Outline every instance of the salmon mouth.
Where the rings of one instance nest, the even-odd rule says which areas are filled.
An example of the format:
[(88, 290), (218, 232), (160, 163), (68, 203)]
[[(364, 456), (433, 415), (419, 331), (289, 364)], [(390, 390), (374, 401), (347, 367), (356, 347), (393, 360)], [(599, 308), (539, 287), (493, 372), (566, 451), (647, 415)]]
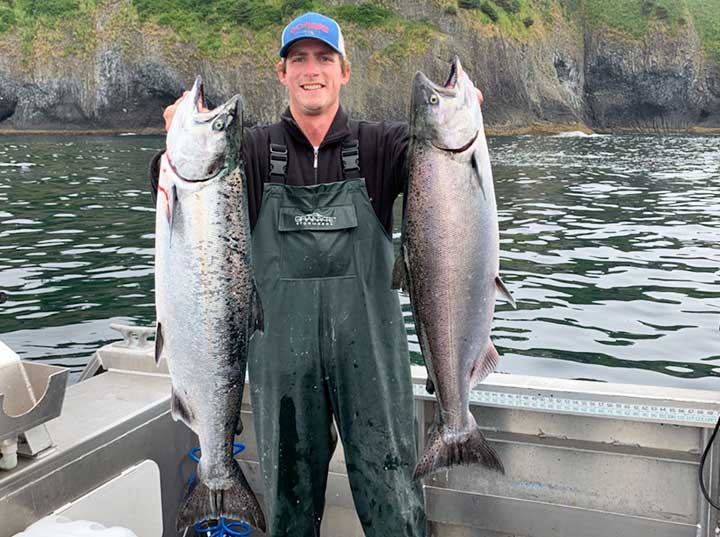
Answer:
[(443, 87), (450, 90), (454, 89), (457, 83), (458, 79), (458, 63), (457, 59), (451, 63), (451, 70), (449, 75)]
[(198, 94), (197, 99), (195, 104), (196, 108), (196, 111), (201, 111), (199, 110), (207, 109), (207, 105), (205, 95), (204, 89), (204, 85), (201, 81), (198, 88)]
[(195, 82), (191, 91), (191, 97), (194, 92), (194, 100), (192, 110), (192, 112), (196, 114), (201, 113), (201, 111), (207, 108), (204, 89), (204, 84), (201, 75), (197, 75)]
[(436, 148), (443, 151), (454, 153), (462, 153), (468, 150), (474, 144), (477, 139), (479, 134), (479, 129), (470, 140), (466, 144), (459, 148), (449, 148), (438, 145), (431, 141), (431, 144)]

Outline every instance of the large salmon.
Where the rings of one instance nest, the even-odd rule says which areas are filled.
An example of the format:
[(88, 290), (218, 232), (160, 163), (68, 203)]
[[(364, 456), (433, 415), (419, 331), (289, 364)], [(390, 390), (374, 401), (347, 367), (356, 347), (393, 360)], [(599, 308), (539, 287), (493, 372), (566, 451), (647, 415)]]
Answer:
[(172, 416), (187, 424), (199, 437), (201, 456), (196, 478), (190, 486), (180, 507), (177, 520), (178, 531), (199, 521), (224, 517), (245, 521), (265, 531), (265, 520), (257, 500), (232, 454), (234, 436), (242, 430), (240, 416), (249, 342), (255, 328), (262, 328), (262, 312), (253, 277), (245, 181), (240, 156), (242, 105), (238, 95), (209, 112), (199, 112), (199, 105), (204, 106), (202, 80), (198, 77), (190, 93), (179, 105), (167, 135), (167, 148), (162, 158), (157, 198), (155, 283), (157, 318), (156, 359), (167, 359), (172, 382)]
[(423, 454), (415, 470), (417, 479), (442, 467), (478, 462), (499, 471), (504, 471), (501, 461), (481, 433), (469, 408), (469, 393), (475, 383), (485, 378), (496, 366), (499, 356), (489, 337), (497, 288), (513, 301), (499, 278), (499, 233), (492, 175), (481, 110), (476, 90), (456, 57), (446, 84), (440, 87), (418, 71), (413, 84), (409, 181), (405, 198), (401, 250), (394, 271), (394, 287), (402, 285), (409, 290), (417, 333), (429, 376), (428, 388), (436, 393), (439, 408)]

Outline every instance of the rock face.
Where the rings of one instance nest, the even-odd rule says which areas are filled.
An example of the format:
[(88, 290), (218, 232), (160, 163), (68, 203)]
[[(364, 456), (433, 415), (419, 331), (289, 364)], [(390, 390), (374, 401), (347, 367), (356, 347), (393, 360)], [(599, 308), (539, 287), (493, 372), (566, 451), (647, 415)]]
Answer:
[(29, 129), (116, 129), (120, 130), (135, 129), (158, 125), (163, 107), (174, 100), (181, 93), (184, 86), (176, 70), (157, 62), (127, 62), (120, 47), (111, 45), (98, 51), (92, 62), (76, 65), (69, 58), (67, 65), (59, 64), (38, 66), (29, 74), (12, 66), (0, 68), (0, 128), (24, 130)]
[[(720, 66), (704, 54), (698, 37), (691, 23), (673, 36), (651, 31), (641, 42), (611, 32), (572, 26), (562, 18), (555, 18), (544, 31), (522, 41), (506, 37), (496, 29), (486, 31), (461, 16), (444, 13), (433, 2), (402, 1), (403, 14), (414, 20), (432, 20), (436, 29), (424, 45), (401, 56), (384, 55), (382, 34), (372, 45), (356, 43), (347, 36), (354, 74), (342, 100), (353, 115), (373, 120), (407, 118), (410, 82), (417, 69), (440, 81), (447, 75), (448, 61), (457, 53), (468, 72), (486, 96), (485, 117), (489, 127), (512, 130), (532, 126), (573, 125), (598, 130), (644, 129), (655, 130), (683, 130), (695, 127), (720, 128)], [(138, 28), (129, 28), (122, 34), (106, 31), (107, 13), (96, 20), (97, 34), (93, 49), (81, 56), (51, 55), (26, 59), (19, 54), (20, 44), (7, 37), (0, 45), (0, 129), (92, 129), (137, 130), (162, 127), (162, 109), (175, 100), (200, 72), (206, 81), (211, 102), (219, 103), (237, 92), (244, 96), (247, 123), (275, 121), (286, 104), (285, 90), (277, 81), (272, 60), (242, 58), (221, 61), (204, 58), (192, 46), (176, 42), (170, 46), (163, 36), (145, 34)]]
[(693, 29), (688, 29), (669, 41), (654, 33), (641, 42), (625, 42), (621, 39), (614, 39), (606, 33), (588, 33), (586, 40), (585, 70), (586, 74), (585, 98), (587, 122), (595, 127), (604, 129), (629, 128), (669, 129), (674, 130), (695, 126), (717, 127), (720, 123), (717, 64), (707, 61), (702, 52), (700, 43)]

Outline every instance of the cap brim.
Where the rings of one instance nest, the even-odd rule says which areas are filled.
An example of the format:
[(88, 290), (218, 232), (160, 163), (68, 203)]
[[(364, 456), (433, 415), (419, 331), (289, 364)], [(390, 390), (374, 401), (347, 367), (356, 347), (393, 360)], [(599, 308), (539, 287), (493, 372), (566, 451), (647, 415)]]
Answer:
[(295, 38), (284, 45), (279, 51), (279, 56), (282, 58), (286, 58), (289, 51), (292, 46), (299, 41), (309, 39), (313, 39), (322, 42), (330, 47), (342, 56), (343, 52), (339, 50), (334, 44), (323, 38), (318, 36), (302, 36)]

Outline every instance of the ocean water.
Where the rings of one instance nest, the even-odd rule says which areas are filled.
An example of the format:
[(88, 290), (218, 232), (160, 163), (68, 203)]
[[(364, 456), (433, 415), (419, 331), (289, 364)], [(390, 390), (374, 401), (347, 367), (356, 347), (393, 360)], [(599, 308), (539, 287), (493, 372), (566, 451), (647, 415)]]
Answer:
[[(517, 311), (498, 299), (492, 339), (503, 357), (498, 370), (521, 374), (681, 387), (720, 388), (720, 137), (639, 135), (591, 136), (572, 133), (567, 135), (501, 137), (490, 139), (501, 233), (501, 275), (518, 303)], [(148, 189), (147, 165), (152, 155), (165, 143), (162, 137), (126, 136), (88, 137), (40, 136), (3, 136), (0, 140), (0, 289), (8, 298), (0, 307), (0, 339), (24, 358), (71, 367), (75, 378), (99, 346), (119, 338), (109, 323), (154, 324), (153, 284), (154, 211)], [(401, 295), (413, 362), (422, 363), (407, 296)], [(397, 216), (395, 234), (398, 241), (400, 220)]]

